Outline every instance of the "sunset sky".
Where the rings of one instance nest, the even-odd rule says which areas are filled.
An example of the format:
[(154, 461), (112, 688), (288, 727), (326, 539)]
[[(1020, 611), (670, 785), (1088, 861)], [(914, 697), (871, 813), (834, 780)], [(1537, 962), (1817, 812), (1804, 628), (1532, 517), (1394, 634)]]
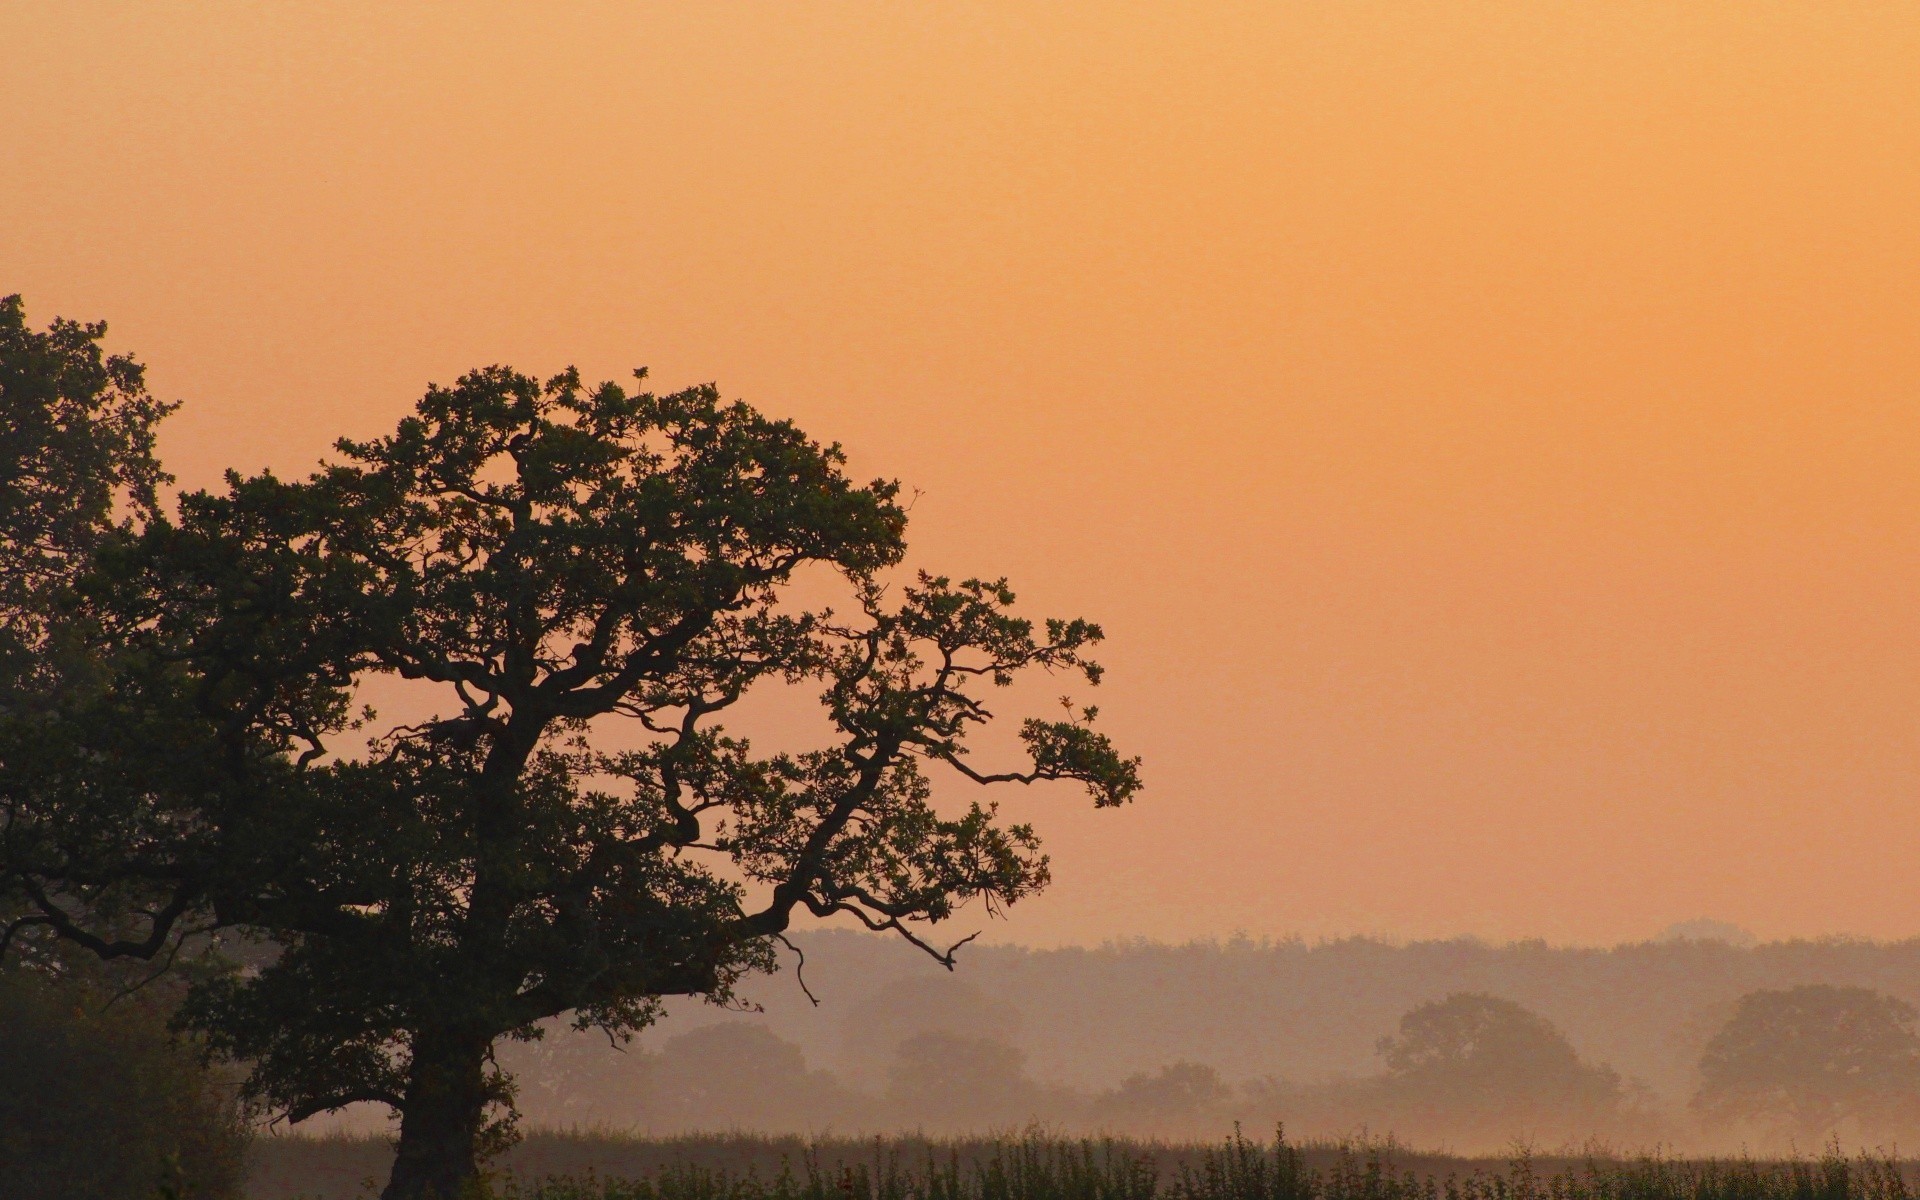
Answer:
[(31, 320), (104, 317), (162, 395), (186, 400), (161, 448), (183, 484), (211, 485), (224, 467), (304, 472), (338, 435), (381, 432), (433, 381), (491, 362), (612, 377), (645, 363), (661, 387), (707, 380), (848, 449), (857, 475), (894, 475), (914, 490), (913, 565), (1011, 578), (1030, 612), (1093, 616), (1108, 628), (1102, 723), (1146, 760), (1148, 793), (1130, 810), (1096, 813), (1065, 791), (1009, 797), (1049, 838), (1057, 884), (993, 931), (1015, 942), (1361, 933), (1618, 942), (1703, 914), (1768, 935), (1920, 935), (1920, 5), (1869, 3), (1273, 3), (1251, 4), (358, 5), (10, 4), (0, 13), (0, 293), (23, 292)]

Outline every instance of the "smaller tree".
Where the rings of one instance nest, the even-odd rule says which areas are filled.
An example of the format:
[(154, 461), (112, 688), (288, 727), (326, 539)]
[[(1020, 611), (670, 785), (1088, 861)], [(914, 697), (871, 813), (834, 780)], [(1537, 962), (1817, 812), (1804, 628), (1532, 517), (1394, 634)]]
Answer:
[[(14, 1200), (48, 1197), (150, 1197), (159, 1183), (204, 1198), (240, 1194), (246, 1135), (229, 1081), (202, 1054), (203, 1046), (169, 1031), (169, 1021), (188, 979), (209, 977), (207, 960), (180, 971), (102, 962), (56, 939), (11, 890), (12, 879), (0, 868), (0, 1194)], [(155, 427), (175, 407), (150, 396), (137, 360), (104, 352), (105, 323), (55, 319), (43, 331), (30, 328), (19, 295), (0, 297), (0, 720), (27, 731), (25, 745), (45, 741), (46, 718), (58, 690), (99, 671), (68, 598), (99, 546), (156, 510), (159, 489), (169, 480), (153, 456)], [(139, 922), (139, 913), (107, 905), (101, 911), (102, 928), (118, 930)], [(181, 966), (212, 943), (171, 944), (161, 968)], [(14, 797), (0, 785), (0, 850), (11, 831)], [(71, 900), (76, 884), (48, 891), (57, 904)], [(0, 776), (12, 763), (0, 748)]]
[(914, 1036), (931, 1033), (1004, 1044), (1018, 1043), (1023, 1020), (1018, 1009), (952, 972), (929, 972), (896, 979), (852, 1003), (842, 1024), (843, 1048), (854, 1069), (854, 1078), (872, 1085), (885, 1077), (898, 1046)]
[(611, 1042), (602, 1030), (578, 1030), (565, 1021), (551, 1020), (542, 1026), (539, 1037), (497, 1045), (494, 1055), (502, 1071), (514, 1080), (513, 1104), (524, 1122), (542, 1126), (564, 1128), (590, 1126), (663, 1128), (650, 1120), (655, 1068), (659, 1057), (634, 1043)]
[(1220, 1127), (1234, 1094), (1213, 1066), (1184, 1061), (1163, 1066), (1153, 1073), (1136, 1073), (1092, 1100), (1091, 1113), (1095, 1124), (1115, 1131), (1163, 1136), (1196, 1135), (1212, 1136)]
[(1911, 1127), (1920, 1115), (1920, 1039), (1915, 1032), (1916, 1009), (1904, 1002), (1861, 986), (1807, 985), (1788, 989), (1757, 991), (1742, 997), (1726, 1025), (1709, 1041), (1700, 1063), (1701, 1085), (1691, 1105), (1711, 1125), (1754, 1122), (1811, 1142), (1849, 1130), (1873, 1138)]
[(890, 1073), (886, 1098), (894, 1123), (914, 1123), (936, 1132), (975, 1132), (1018, 1125), (1037, 1118), (1045, 1106), (1046, 1092), (1025, 1073), (1025, 1053), (1002, 1042), (943, 1033), (921, 1033), (900, 1042)]
[(775, 1134), (859, 1126), (865, 1104), (830, 1073), (809, 1069), (802, 1049), (762, 1024), (748, 1021), (726, 1021), (697, 1028), (668, 1040), (653, 1064), (645, 1112), (638, 1114), (652, 1132), (688, 1133), (747, 1129)]
[(46, 642), (54, 600), (115, 522), (116, 507), (148, 515), (157, 505), (157, 489), (168, 481), (153, 455), (155, 425), (176, 406), (157, 401), (146, 391), (143, 366), (127, 355), (106, 355), (101, 346), (107, 325), (56, 319), (43, 332), (29, 328), (20, 295), (0, 297), (0, 704), (18, 702), (17, 689), (47, 666)]

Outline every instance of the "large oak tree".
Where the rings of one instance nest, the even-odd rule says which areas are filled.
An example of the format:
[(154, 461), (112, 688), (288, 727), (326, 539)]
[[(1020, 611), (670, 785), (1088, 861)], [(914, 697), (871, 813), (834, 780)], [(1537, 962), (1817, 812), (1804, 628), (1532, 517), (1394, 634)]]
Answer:
[[(896, 485), (849, 481), (841, 452), (704, 387), (663, 395), (489, 368), (433, 389), (390, 437), (339, 444), (339, 460), (302, 481), (230, 475), (224, 490), (186, 495), (175, 514), (112, 530), (63, 594), (58, 624), (83, 636), (95, 665), (54, 687), (48, 702), (0, 715), (0, 872), (22, 914), (12, 932), (52, 933), (109, 957), (157, 958), (200, 930), (243, 930), (276, 948), (264, 967), (196, 987), (184, 1019), (252, 1068), (252, 1094), (293, 1120), (366, 1100), (391, 1105), (401, 1128), (388, 1198), (456, 1195), (511, 1121), (511, 1084), (492, 1062), (491, 1047), (559, 1014), (622, 1036), (650, 1022), (667, 995), (725, 1000), (744, 974), (772, 969), (781, 936), (798, 917), (845, 918), (908, 937), (952, 965), (924, 933), (966, 900), (1010, 904), (1048, 882), (1035, 834), (987, 804), (935, 804), (930, 766), (976, 784), (1077, 780), (1108, 806), (1137, 792), (1137, 766), (1090, 727), (1091, 709), (1021, 724), (1022, 764), (977, 766), (968, 737), (991, 720), (986, 692), (1033, 668), (1100, 678), (1085, 652), (1102, 634), (1085, 621), (1026, 622), (1003, 582), (889, 581), (905, 550)], [(817, 699), (826, 738), (807, 752), (764, 753), (721, 724), (744, 698), (774, 686)], [(396, 705), (425, 716), (384, 722), (363, 706), (378, 676)], [(837, 579), (840, 612), (800, 602), (827, 589)]]

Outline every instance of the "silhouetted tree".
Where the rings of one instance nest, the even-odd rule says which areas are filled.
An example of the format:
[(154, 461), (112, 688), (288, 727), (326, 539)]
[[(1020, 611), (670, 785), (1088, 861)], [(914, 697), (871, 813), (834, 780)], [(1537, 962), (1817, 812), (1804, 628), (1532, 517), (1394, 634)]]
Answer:
[[(104, 540), (61, 621), (86, 633), (105, 670), (59, 690), (57, 709), (25, 721), (0, 713), (1, 878), (30, 923), (109, 957), (159, 958), (196, 930), (243, 929), (281, 948), (260, 970), (195, 988), (183, 1013), (220, 1051), (251, 1063), (250, 1095), (293, 1120), (367, 1100), (391, 1105), (401, 1123), (389, 1199), (457, 1195), (508, 1132), (510, 1089), (490, 1051), (560, 1013), (620, 1037), (653, 1020), (663, 995), (725, 999), (743, 974), (772, 969), (777, 942), (798, 916), (845, 917), (908, 937), (950, 965), (913, 927), (946, 919), (964, 899), (1011, 904), (1049, 879), (1034, 833), (980, 804), (951, 816), (934, 809), (925, 762), (981, 784), (1077, 779), (1109, 806), (1136, 793), (1137, 767), (1088, 726), (1093, 711), (1020, 727), (1031, 764), (1008, 771), (975, 768), (966, 739), (992, 716), (980, 691), (1035, 667), (1099, 678), (1085, 654), (1101, 632), (1086, 621), (1022, 621), (1004, 584), (929, 577), (892, 589), (875, 577), (902, 557), (904, 520), (893, 483), (852, 484), (839, 451), (703, 387), (663, 396), (488, 368), (428, 394), (390, 437), (339, 444), (340, 461), (301, 482), (243, 476)], [(716, 723), (755, 686), (789, 683), (817, 694), (831, 740), (806, 754), (761, 755)], [(789, 586), (800, 571), (838, 575), (851, 601), (845, 614), (805, 608)], [(377, 676), (400, 680), (415, 721), (373, 725), (361, 688)]]
[[(0, 919), (11, 954), (0, 966), (0, 1193), (9, 1197), (152, 1196), (160, 1183), (209, 1197), (239, 1194), (246, 1131), (225, 1078), (204, 1061), (203, 1046), (169, 1033), (168, 1023), (182, 980), (100, 964), (53, 939), (3, 869), (12, 857), (0, 849)], [(81, 628), (65, 619), (74, 583), (101, 545), (153, 515), (165, 477), (153, 455), (155, 425), (173, 408), (147, 393), (142, 366), (129, 356), (104, 353), (105, 324), (55, 319), (44, 331), (29, 328), (22, 299), (0, 297), (0, 720), (21, 731), (45, 726), (62, 691), (98, 671)], [(13, 846), (17, 796), (0, 789), (0, 846)], [(134, 917), (103, 908), (102, 919), (123, 925)]]
[(21, 296), (0, 297), (0, 706), (24, 703), (21, 692), (51, 669), (48, 640), (55, 632), (53, 617), (62, 593), (102, 540), (125, 523), (155, 511), (158, 487), (167, 481), (153, 454), (155, 425), (174, 407), (155, 400), (145, 388), (143, 367), (127, 355), (106, 355), (101, 345), (107, 327), (56, 318), (44, 332), (29, 328)]
[(1440, 1128), (1459, 1135), (1499, 1138), (1548, 1134), (1580, 1136), (1602, 1132), (1616, 1121), (1625, 1095), (1618, 1075), (1606, 1066), (1585, 1064), (1562, 1032), (1545, 1019), (1512, 1001), (1484, 994), (1458, 993), (1414, 1008), (1401, 1019), (1398, 1032), (1377, 1044), (1389, 1072), (1381, 1084), (1398, 1132), (1420, 1137)]
[(1869, 1137), (1913, 1128), (1920, 1119), (1920, 1040), (1914, 1029), (1916, 1010), (1905, 1002), (1859, 986), (1807, 985), (1788, 989), (1757, 991), (1742, 997), (1726, 1024), (1708, 1043), (1700, 1063), (1701, 1085), (1693, 1100), (1694, 1109), (1710, 1122), (1757, 1121), (1813, 1142), (1828, 1137), (1852, 1121)]

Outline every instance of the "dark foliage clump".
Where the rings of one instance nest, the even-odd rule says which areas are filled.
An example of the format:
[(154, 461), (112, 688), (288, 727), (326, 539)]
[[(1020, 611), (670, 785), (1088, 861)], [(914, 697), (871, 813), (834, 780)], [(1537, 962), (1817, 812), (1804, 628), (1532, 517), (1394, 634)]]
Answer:
[(168, 1031), (167, 987), (116, 999), (97, 982), (56, 978), (31, 968), (0, 970), (0, 1194), (11, 1200), (143, 1200), (162, 1195), (213, 1200), (242, 1197), (248, 1131), (235, 1100), (234, 1080), (205, 1061), (197, 1045)]
[[(0, 1195), (9, 1200), (112, 1200), (161, 1194), (210, 1198), (240, 1196), (246, 1133), (228, 1078), (204, 1061), (200, 1046), (169, 1029), (184, 975), (128, 991), (156, 970), (104, 963), (47, 937), (47, 922), (23, 896), (19, 874), (0, 872), (0, 1085)], [(173, 407), (148, 395), (138, 362), (103, 351), (104, 324), (56, 320), (43, 330), (29, 328), (19, 296), (0, 297), (0, 720), (21, 733), (14, 751), (0, 756), (0, 775), (9, 773), (47, 741), (53, 695), (89, 677), (83, 628), (67, 607), (72, 579), (101, 547), (155, 511), (158, 489), (168, 481), (152, 454), (155, 426)], [(10, 860), (18, 844), (19, 794), (0, 785), (0, 856)], [(50, 908), (79, 902), (86, 885), (38, 893)], [(129, 913), (108, 906), (102, 927), (124, 929)]]

